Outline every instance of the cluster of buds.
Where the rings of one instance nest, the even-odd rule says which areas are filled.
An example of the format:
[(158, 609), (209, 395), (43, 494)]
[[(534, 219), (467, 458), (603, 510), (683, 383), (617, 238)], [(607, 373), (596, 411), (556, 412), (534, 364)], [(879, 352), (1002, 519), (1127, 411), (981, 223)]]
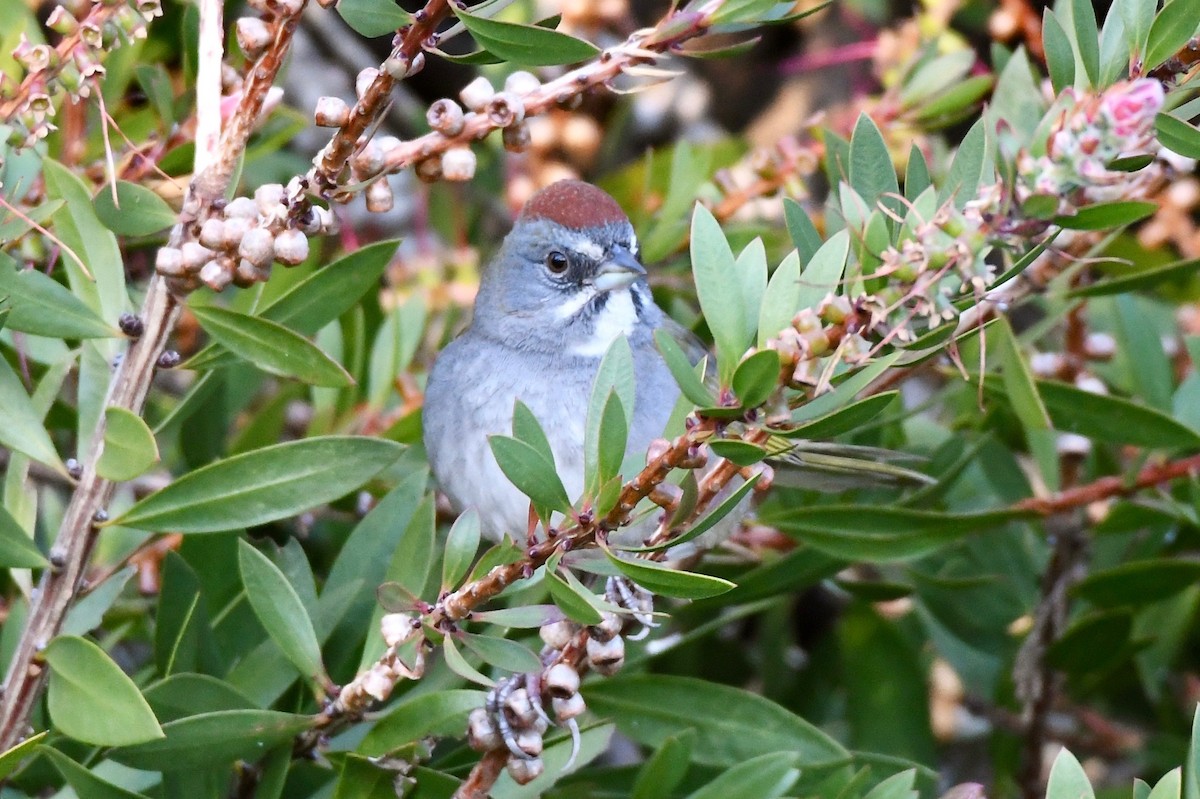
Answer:
[(1127, 156), (1158, 155), (1161, 149), (1154, 135), (1154, 119), (1163, 106), (1165, 95), (1161, 82), (1151, 77), (1116, 83), (1099, 94), (1078, 94), (1068, 87), (1059, 101), (1068, 104), (1046, 138), (1030, 152), (1022, 152), (1017, 161), (1016, 199), (1022, 204), (1034, 197), (1057, 198), (1056, 213), (1066, 214), (1088, 204), (1142, 196), (1161, 179), (1163, 167), (1158, 161), (1133, 172), (1111, 168), (1114, 162)]
[(160, 0), (130, 0), (132, 2), (96, 3), (83, 20), (77, 19), (65, 6), (55, 6), (47, 20), (47, 26), (63, 38), (57, 47), (31, 43), (23, 33), (11, 54), (24, 73), (18, 80), (0, 73), (0, 117), (14, 123), (7, 144), (14, 147), (27, 147), (57, 128), (48, 120), (55, 112), (56, 95), (62, 93), (78, 101), (91, 95), (93, 82), (104, 76), (103, 56), (116, 47), (146, 37), (146, 23), (162, 14)]
[(357, 712), (364, 710), (374, 702), (383, 702), (390, 696), (400, 679), (420, 679), (424, 670), (424, 650), (418, 641), (414, 663), (410, 666), (400, 659), (398, 649), (421, 634), (421, 624), (418, 618), (408, 613), (391, 613), (383, 616), (380, 621), (381, 634), (387, 647), (384, 654), (369, 668), (359, 674), (353, 681), (342, 688), (335, 701), (342, 709)]
[(852, 364), (863, 362), (871, 348), (863, 335), (871, 319), (878, 314), (878, 306), (873, 297), (865, 297), (853, 302), (844, 296), (829, 294), (819, 305), (817, 309), (803, 308), (792, 318), (791, 325), (766, 342), (766, 347), (778, 353), (783, 367), (791, 372), (789, 382), (793, 385), (814, 385), (823, 369), (817, 360), (836, 351), (843, 361)]
[(287, 188), (280, 184), (266, 184), (257, 189), (253, 198), (241, 197), (226, 203), (220, 211), (199, 224), (195, 241), (188, 241), (179, 247), (167, 246), (158, 250), (155, 267), (158, 272), (169, 279), (172, 290), (184, 295), (203, 284), (220, 292), (231, 283), (243, 288), (268, 279), (274, 261), (289, 267), (305, 262), (309, 253), (308, 236), (333, 233), (338, 229), (336, 219), (329, 210), (307, 203), (302, 179), (294, 179)]
[(820, 160), (812, 144), (807, 145), (794, 136), (784, 136), (771, 147), (756, 148), (748, 156), (732, 166), (718, 170), (714, 175), (713, 182), (724, 198), (714, 205), (722, 217), (744, 208), (749, 210), (749, 200), (766, 197), (780, 191), (782, 196), (803, 197), (809, 192), (804, 179), (816, 173), (820, 166)]

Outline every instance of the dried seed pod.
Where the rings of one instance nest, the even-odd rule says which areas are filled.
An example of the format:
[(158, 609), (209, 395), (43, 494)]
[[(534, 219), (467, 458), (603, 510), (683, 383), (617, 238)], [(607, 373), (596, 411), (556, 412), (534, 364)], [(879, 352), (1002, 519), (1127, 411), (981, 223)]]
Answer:
[(359, 72), (356, 78), (355, 84), (357, 97), (361, 100), (379, 75), (379, 69), (372, 67), (367, 67)]
[(494, 95), (495, 91), (491, 83), (485, 77), (480, 76), (465, 86), (460, 92), (459, 96), (465, 106), (469, 109), (475, 111), (481, 111)]
[(205, 220), (203, 224), (198, 238), (201, 244), (214, 250), (222, 250), (226, 245), (226, 237), (224, 220), (214, 217)]
[(172, 247), (162, 247), (156, 252), (155, 268), (158, 273), (167, 277), (178, 277), (184, 274), (182, 253), (180, 249)]
[(565, 698), (577, 693), (580, 685), (580, 677), (576, 669), (569, 664), (560, 662), (550, 667), (544, 674), (543, 681), (546, 692), (553, 698)]
[(393, 192), (390, 184), (386, 178), (379, 178), (369, 185), (366, 191), (366, 206), (368, 211), (374, 213), (384, 213), (389, 211), (393, 208), (394, 202)]
[(270, 29), (260, 17), (242, 17), (237, 20), (236, 27), (236, 36), (239, 47), (248, 58), (256, 59), (264, 52), (271, 42), (273, 37)]
[(311, 211), (311, 217), (303, 229), (306, 234), (313, 235), (332, 235), (337, 233), (339, 226), (335, 215), (327, 208), (320, 206), (312, 206)]
[(227, 203), (223, 210), (224, 217), (228, 220), (236, 218), (247, 219), (254, 219), (258, 214), (258, 206), (255, 200), (248, 197), (237, 197)]
[(331, 96), (323, 96), (317, 99), (314, 111), (314, 122), (317, 126), (334, 128), (344, 126), (349, 119), (350, 111), (348, 104), (340, 98)]
[(384, 701), (389, 697), (395, 686), (397, 676), (390, 667), (382, 663), (375, 663), (361, 679), (362, 690), (377, 701)]
[(544, 744), (542, 733), (532, 729), (528, 729), (517, 734), (515, 741), (518, 748), (523, 752), (530, 757), (537, 757), (542, 753)]
[(239, 256), (257, 267), (267, 266), (275, 257), (275, 236), (265, 228), (252, 228), (246, 232), (239, 245), (237, 252)]
[(274, 243), (274, 258), (284, 265), (289, 267), (301, 264), (309, 257), (309, 242), (304, 232), (294, 229), (288, 229), (275, 236)]
[(540, 757), (528, 759), (514, 757), (508, 759), (507, 768), (509, 774), (518, 785), (524, 785), (531, 782), (543, 773), (545, 768), (544, 763)]
[(252, 227), (250, 220), (244, 217), (225, 218), (222, 227), (223, 239), (217, 247), (219, 249), (236, 250), (244, 236)]
[(441, 179), (443, 175), (442, 168), (442, 159), (439, 155), (424, 159), (415, 165), (415, 174), (422, 182), (429, 183), (434, 183)]
[(514, 726), (523, 729), (529, 727), (535, 723), (538, 718), (538, 713), (534, 707), (526, 689), (520, 688), (511, 692), (506, 699), (503, 710), (508, 718)]
[(577, 628), (575, 624), (567, 620), (562, 620), (544, 625), (539, 629), (539, 634), (546, 645), (556, 650), (561, 650), (567, 646), (573, 638)]
[(441, 172), (445, 179), (451, 181), (465, 181), (473, 178), (476, 166), (476, 157), (473, 151), (465, 148), (454, 148), (447, 151), (441, 156)]
[(200, 269), (199, 278), (204, 284), (215, 291), (220, 292), (232, 282), (232, 262), (226, 256), (208, 262)]
[(381, 634), (388, 647), (393, 647), (403, 643), (411, 637), (415, 629), (413, 616), (406, 613), (390, 613), (384, 615), (380, 621)]
[(259, 213), (265, 217), (270, 217), (284, 201), (285, 191), (282, 184), (272, 183), (260, 186), (254, 193), (254, 197)]
[(364, 178), (378, 174), (383, 169), (383, 152), (378, 143), (373, 140), (367, 140), (353, 157), (352, 162), (352, 167), (359, 176)]
[(541, 82), (536, 76), (527, 71), (516, 71), (507, 76), (504, 85), (504, 90), (515, 94), (522, 95), (527, 94), (541, 87)]
[(589, 665), (598, 673), (605, 676), (610, 676), (618, 671), (623, 664), (625, 655), (625, 643), (623, 637), (615, 636), (607, 641), (600, 641), (594, 638), (589, 638), (586, 646)]
[(560, 723), (579, 716), (586, 710), (586, 704), (581, 694), (576, 693), (568, 697), (562, 698), (556, 697), (552, 699), (552, 707), (556, 718)]
[(451, 137), (457, 136), (462, 132), (464, 124), (464, 111), (455, 101), (445, 98), (434, 101), (429, 108), (426, 115), (427, 121), (432, 129), (446, 136)]
[(505, 744), (492, 718), (484, 708), (476, 708), (469, 713), (467, 736), (469, 746), (476, 751), (483, 752), (503, 748)]
[(247, 288), (262, 279), (262, 273), (259, 268), (247, 260), (243, 259), (238, 262), (233, 275), (233, 283), (240, 288)]
[(495, 94), (485, 105), (487, 115), (492, 124), (504, 128), (521, 122), (525, 115), (525, 107), (523, 99), (517, 94), (505, 91)]
[(187, 242), (181, 247), (183, 272), (196, 273), (210, 260), (217, 254), (213, 251), (197, 242)]
[(523, 122), (518, 124), (512, 125), (503, 129), (502, 134), (502, 140), (504, 148), (510, 152), (519, 153), (528, 150), (531, 144), (531, 137), (529, 127), (527, 123)]
[(616, 614), (610, 611), (606, 611), (602, 613), (602, 618), (601, 623), (588, 627), (589, 639), (601, 642), (606, 642), (619, 635), (623, 626), (623, 620)]

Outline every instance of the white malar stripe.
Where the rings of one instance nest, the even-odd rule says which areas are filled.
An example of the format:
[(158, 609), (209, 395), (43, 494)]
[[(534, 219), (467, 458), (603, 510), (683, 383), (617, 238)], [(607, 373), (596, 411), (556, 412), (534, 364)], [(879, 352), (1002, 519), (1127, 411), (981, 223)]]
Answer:
[(559, 320), (566, 320), (571, 318), (581, 311), (585, 306), (593, 300), (597, 292), (593, 289), (589, 287), (583, 287), (559, 305), (554, 311), (555, 317)]
[(620, 335), (632, 336), (638, 320), (637, 310), (629, 288), (611, 292), (605, 305), (598, 315), (591, 336), (583, 343), (571, 348), (571, 354), (589, 357), (599, 357), (604, 355), (613, 341)]

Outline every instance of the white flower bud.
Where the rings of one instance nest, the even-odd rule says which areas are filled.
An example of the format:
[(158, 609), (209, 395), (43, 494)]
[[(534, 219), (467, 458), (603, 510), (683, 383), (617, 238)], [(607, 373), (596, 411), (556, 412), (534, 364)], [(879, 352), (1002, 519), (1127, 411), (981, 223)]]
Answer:
[(519, 749), (531, 757), (536, 757), (541, 754), (544, 744), (541, 732), (531, 729), (520, 732), (516, 737), (516, 744)]
[(504, 705), (504, 711), (515, 727), (524, 728), (531, 726), (538, 719), (538, 715), (525, 688), (521, 688), (510, 693)]
[(285, 194), (284, 186), (276, 183), (262, 185), (254, 192), (254, 197), (259, 213), (263, 216), (269, 218), (276, 212), (283, 201)]
[(323, 96), (317, 99), (314, 111), (314, 121), (317, 126), (334, 128), (344, 126), (349, 119), (350, 111), (348, 104), (340, 98), (331, 96)]
[(536, 76), (529, 72), (525, 71), (515, 71), (506, 78), (504, 85), (504, 91), (522, 95), (527, 94), (541, 87), (541, 82)]
[(367, 67), (359, 72), (356, 78), (355, 86), (358, 98), (362, 99), (379, 74), (379, 70), (373, 67)]
[(275, 236), (269, 231), (263, 228), (252, 228), (245, 233), (238, 247), (238, 255), (258, 267), (262, 267), (271, 263), (275, 256), (274, 244)]
[(502, 142), (505, 149), (510, 152), (518, 153), (526, 151), (531, 146), (531, 137), (529, 127), (527, 123), (523, 122), (518, 124), (512, 125), (503, 129), (502, 134)]
[(453, 181), (464, 181), (469, 180), (474, 176), (476, 165), (476, 157), (473, 151), (468, 148), (453, 148), (443, 154), (441, 160), (441, 171), (446, 180)]
[(366, 191), (366, 206), (368, 211), (374, 213), (384, 213), (389, 211), (393, 208), (394, 200), (393, 192), (390, 184), (386, 178), (379, 178), (369, 185)]
[(233, 281), (236, 286), (243, 288), (251, 286), (256, 282), (260, 281), (264, 281), (269, 278), (269, 267), (259, 267), (247, 260), (241, 259), (234, 270)]
[(523, 99), (519, 96), (511, 92), (501, 92), (494, 95), (485, 106), (487, 115), (492, 124), (504, 128), (520, 123), (525, 117), (525, 107)]
[(275, 236), (273, 252), (274, 258), (284, 265), (289, 267), (301, 264), (309, 257), (309, 243), (305, 233), (295, 229), (288, 229)]
[(193, 273), (198, 271), (217, 254), (212, 250), (196, 242), (185, 242), (181, 249), (182, 255), (182, 267), (185, 272)]
[(1056, 441), (1056, 453), (1061, 457), (1083, 458), (1090, 454), (1092, 447), (1090, 439), (1076, 433), (1064, 433), (1057, 436)]
[(293, 16), (298, 14), (304, 9), (304, 0), (276, 0), (279, 9), (282, 14), (289, 16)]
[(1056, 375), (1065, 367), (1065, 358), (1061, 353), (1053, 352), (1035, 352), (1030, 358), (1030, 369), (1036, 377), (1051, 377)]
[(474, 111), (480, 111), (494, 95), (495, 91), (490, 82), (485, 77), (480, 76), (465, 86), (460, 92), (459, 96), (465, 106)]
[(432, 129), (448, 137), (458, 136), (463, 130), (464, 113), (459, 105), (450, 99), (443, 98), (436, 101), (430, 106), (427, 112), (427, 121)]
[(383, 152), (378, 143), (373, 140), (368, 140), (358, 152), (353, 156), (352, 167), (361, 177), (369, 177), (377, 174), (383, 169)]
[(623, 626), (623, 620), (616, 614), (609, 611), (602, 612), (602, 618), (601, 622), (588, 628), (590, 638), (595, 639), (602, 642), (606, 642), (619, 634)]
[(379, 137), (376, 139), (385, 160), (390, 159), (393, 153), (397, 152), (403, 144), (399, 138), (390, 135)]
[(337, 220), (333, 213), (327, 208), (320, 206), (312, 206), (310, 220), (303, 229), (306, 234), (315, 235), (336, 234), (339, 228)]
[(525, 785), (534, 780), (544, 772), (544, 763), (541, 758), (524, 759), (515, 757), (511, 757), (508, 761), (507, 766), (508, 773), (518, 785)]
[(484, 752), (504, 747), (504, 741), (497, 729), (494, 721), (484, 708), (476, 708), (469, 713), (467, 737), (469, 746), (476, 751)]
[(225, 218), (222, 227), (223, 237), (217, 249), (236, 250), (242, 239), (251, 228), (251, 223), (249, 219), (242, 217)]
[(381, 634), (387, 646), (392, 647), (398, 646), (411, 638), (415, 630), (414, 619), (410, 614), (402, 613), (390, 613), (383, 616), (380, 621)]
[(567, 646), (573, 638), (576, 630), (576, 625), (568, 620), (562, 620), (544, 625), (540, 628), (539, 633), (544, 643), (553, 649), (561, 650)]
[(210, 260), (200, 270), (199, 277), (202, 282), (215, 291), (220, 292), (232, 282), (232, 262), (225, 258)]
[(236, 36), (239, 47), (248, 58), (257, 59), (265, 50), (271, 42), (273, 37), (269, 28), (261, 18), (255, 17), (242, 17), (237, 20), (236, 27)]
[(443, 175), (442, 168), (442, 158), (438, 156), (434, 156), (418, 162), (415, 168), (415, 173), (419, 180), (426, 183), (432, 183), (441, 179)]
[(552, 699), (552, 707), (556, 717), (559, 722), (563, 722), (579, 716), (586, 710), (586, 704), (581, 694), (576, 693), (568, 697)]
[(206, 220), (203, 224), (198, 238), (201, 244), (214, 250), (219, 250), (224, 248), (226, 239), (224, 220), (214, 217)]
[(1114, 337), (1107, 333), (1089, 333), (1085, 339), (1084, 348), (1087, 357), (1098, 360), (1109, 360), (1116, 354), (1116, 343)]
[(603, 642), (593, 638), (589, 638), (586, 646), (589, 664), (598, 673), (605, 676), (610, 676), (618, 671), (624, 663), (625, 647), (624, 639), (619, 636), (615, 636), (609, 640)]
[(577, 693), (580, 685), (580, 677), (576, 669), (569, 664), (560, 662), (550, 667), (544, 675), (544, 684), (546, 692), (553, 698), (565, 698)]
[(224, 216), (228, 220), (236, 218), (247, 219), (252, 219), (258, 216), (258, 207), (256, 201), (248, 197), (237, 197), (227, 203), (223, 211)]
[(1087, 392), (1100, 395), (1107, 395), (1108, 391), (1107, 386), (1098, 378), (1093, 375), (1084, 375), (1077, 376), (1074, 382), (1076, 387)]
[(155, 268), (158, 273), (167, 277), (177, 277), (184, 274), (182, 253), (180, 249), (172, 247), (162, 247), (156, 252)]

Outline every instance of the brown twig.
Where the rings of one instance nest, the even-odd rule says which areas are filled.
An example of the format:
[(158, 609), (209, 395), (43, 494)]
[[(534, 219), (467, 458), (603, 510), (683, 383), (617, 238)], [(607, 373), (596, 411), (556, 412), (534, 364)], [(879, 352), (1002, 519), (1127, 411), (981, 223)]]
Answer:
[(486, 752), (472, 769), (468, 777), (454, 793), (452, 799), (487, 799), (489, 792), (502, 772), (509, 757), (509, 752), (505, 749), (498, 749)]
[(1032, 512), (1041, 516), (1050, 516), (1086, 506), (1107, 499), (1130, 496), (1142, 490), (1169, 482), (1184, 477), (1196, 477), (1200, 472), (1200, 454), (1144, 468), (1132, 481), (1119, 476), (1108, 476), (1100, 478), (1091, 483), (1073, 488), (1051, 497), (1031, 497), (1016, 504), (1013, 509)]

